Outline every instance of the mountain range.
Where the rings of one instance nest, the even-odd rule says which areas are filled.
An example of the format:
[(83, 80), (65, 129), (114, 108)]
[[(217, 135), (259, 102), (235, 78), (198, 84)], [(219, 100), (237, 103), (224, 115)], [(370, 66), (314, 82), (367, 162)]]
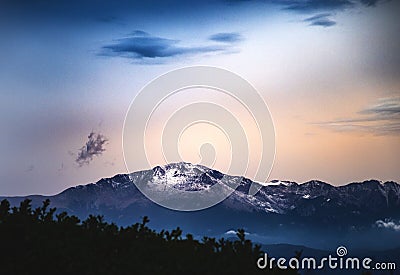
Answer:
[[(199, 237), (204, 236), (228, 237), (238, 228), (244, 228), (251, 239), (263, 243), (287, 243), (305, 245), (321, 249), (332, 249), (339, 245), (344, 245), (358, 249), (391, 249), (400, 246), (400, 184), (393, 182), (382, 182), (375, 180), (355, 182), (342, 186), (333, 186), (322, 181), (314, 180), (299, 184), (295, 182), (274, 180), (267, 183), (255, 183), (263, 186), (254, 196), (249, 194), (250, 186), (254, 183), (249, 179), (237, 176), (230, 176), (204, 166), (180, 162), (155, 167), (149, 170), (135, 172), (131, 174), (120, 174), (97, 182), (69, 188), (58, 194), (51, 196), (32, 195), (21, 197), (0, 197), (0, 199), (8, 199), (12, 205), (16, 205), (25, 198), (31, 199), (33, 206), (39, 206), (46, 198), (50, 199), (52, 207), (57, 207), (58, 211), (66, 211), (84, 220), (89, 214), (103, 215), (106, 220), (124, 226), (137, 222), (143, 216), (149, 216), (153, 229), (171, 229), (179, 226), (185, 231)], [(159, 187), (165, 185), (176, 189), (194, 192), (207, 189), (220, 182), (224, 178), (237, 183), (237, 187), (227, 199), (208, 209), (190, 212), (178, 211), (167, 209), (151, 201), (137, 189), (137, 184)]]

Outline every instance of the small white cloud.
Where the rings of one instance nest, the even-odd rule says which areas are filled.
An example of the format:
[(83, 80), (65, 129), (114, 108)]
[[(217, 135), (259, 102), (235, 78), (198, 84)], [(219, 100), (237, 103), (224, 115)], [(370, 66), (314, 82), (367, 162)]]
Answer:
[[(234, 230), (230, 230), (224, 233), (227, 235), (236, 235), (238, 232)], [(246, 232), (245, 231), (245, 235), (250, 235), (250, 233)]]
[(400, 231), (400, 221), (397, 222), (392, 220), (386, 219), (384, 220), (377, 220), (375, 223), (377, 227), (382, 228), (391, 229), (396, 231)]

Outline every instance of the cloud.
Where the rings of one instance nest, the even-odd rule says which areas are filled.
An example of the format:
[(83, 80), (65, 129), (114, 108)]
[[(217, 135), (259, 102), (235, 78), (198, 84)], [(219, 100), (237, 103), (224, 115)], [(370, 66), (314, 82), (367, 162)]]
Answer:
[(383, 119), (381, 120), (390, 119), (394, 119), (399, 120), (400, 118), (400, 96), (398, 97), (383, 98), (379, 99), (377, 103), (359, 112), (361, 114), (371, 115), (375, 116), (376, 119)]
[(331, 17), (333, 15), (329, 13), (322, 13), (324, 14), (319, 14), (305, 19), (304, 22), (309, 22), (310, 27), (311, 26), (315, 26), (330, 27), (336, 25), (336, 22), (330, 19), (329, 17)]
[(193, 55), (215, 53), (228, 53), (232, 43), (239, 38), (238, 34), (234, 35), (234, 33), (226, 33), (224, 37), (217, 33), (212, 41), (217, 41), (216, 39), (220, 38), (219, 42), (224, 39), (226, 43), (223, 45), (220, 44), (192, 46), (182, 46), (179, 40), (177, 40), (153, 36), (143, 31), (137, 30), (127, 37), (115, 40), (114, 44), (107, 45), (102, 47), (103, 50), (102, 55), (111, 56), (118, 56), (130, 58), (139, 61), (150, 60), (173, 57), (184, 55)]
[(366, 6), (371, 7), (375, 6), (381, 0), (361, 0), (357, 1), (345, 0), (277, 0), (273, 3), (284, 6), (283, 7), (287, 10), (304, 13), (309, 13), (325, 11), (341, 11), (350, 8), (354, 8), (358, 2)]
[(378, 99), (376, 103), (369, 106), (357, 112), (358, 117), (352, 118), (339, 119), (331, 121), (313, 123), (315, 124), (332, 129), (336, 131), (352, 131), (365, 132), (380, 135), (395, 135), (400, 133), (400, 96), (393, 96), (395, 97), (382, 98)]
[[(307, 14), (311, 16), (302, 21), (308, 22), (310, 26), (315, 26), (330, 27), (336, 25), (336, 22), (327, 16), (333, 16), (332, 12), (333, 13), (344, 11), (344, 10), (357, 8), (361, 5), (369, 7), (375, 7), (380, 0), (224, 0), (228, 3), (235, 3), (265, 2), (277, 6), (284, 10), (289, 11), (300, 14)], [(330, 13), (328, 14), (319, 14), (322, 12)]]
[[(357, 1), (343, 0), (289, 0), (279, 1), (273, 1), (277, 4), (283, 6), (283, 9), (291, 11), (298, 13), (307, 14), (314, 14), (314, 15), (303, 20), (304, 22), (309, 23), (309, 26), (313, 26), (330, 27), (336, 25), (336, 21), (331, 18), (333, 16), (332, 12), (339, 12), (348, 9), (356, 7)], [(374, 7), (379, 0), (359, 0), (359, 3), (369, 7)], [(321, 12), (328, 12), (326, 13), (319, 13)]]
[(93, 159), (94, 156), (98, 156), (102, 154), (105, 150), (105, 146), (108, 140), (104, 135), (91, 132), (88, 136), (88, 140), (84, 146), (79, 150), (76, 160), (76, 161), (80, 167), (81, 166), (85, 164), (89, 164)]
[[(232, 230), (229, 230), (223, 234), (230, 235), (235, 235), (235, 237), (238, 233), (238, 231)], [(246, 232), (245, 231), (245, 235), (250, 235), (250, 233)]]
[(367, 6), (376, 6), (376, 3), (380, 1), (378, 0), (361, 0), (361, 3)]
[(235, 32), (230, 32), (232, 33), (218, 33), (214, 34), (209, 37), (209, 40), (218, 42), (231, 43), (235, 43), (240, 41), (244, 39), (243, 38), (240, 34)]
[(375, 223), (376, 226), (380, 228), (384, 228), (389, 229), (396, 231), (400, 231), (400, 221), (397, 222), (393, 220), (387, 219), (383, 220), (377, 220)]
[(343, 10), (350, 7), (354, 5), (352, 1), (346, 0), (285, 0), (276, 2), (283, 5), (285, 9), (294, 11), (307, 13), (312, 12), (328, 11)]

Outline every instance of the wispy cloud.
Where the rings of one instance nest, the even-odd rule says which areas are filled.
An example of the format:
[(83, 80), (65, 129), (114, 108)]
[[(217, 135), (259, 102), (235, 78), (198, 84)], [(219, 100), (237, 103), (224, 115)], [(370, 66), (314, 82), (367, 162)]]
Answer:
[(332, 19), (335, 13), (354, 8), (358, 6), (357, 4), (361, 3), (361, 5), (372, 7), (376, 6), (376, 5), (379, 0), (361, 0), (357, 1), (343, 0), (285, 0), (281, 1), (274, 1), (279, 5), (283, 6), (283, 9), (302, 14), (307, 14), (314, 15), (303, 20), (303, 22), (309, 23), (309, 26), (331, 27), (336, 25), (336, 21)]
[(361, 0), (361, 3), (367, 6), (375, 6), (379, 0)]
[(274, 3), (283, 6), (287, 10), (304, 13), (321, 12), (325, 11), (330, 12), (339, 11), (347, 9), (356, 7), (359, 2), (363, 5), (371, 7), (375, 6), (381, 0), (321, 0), (275, 0)]
[(392, 230), (396, 231), (400, 231), (400, 221), (397, 222), (393, 220), (387, 219), (383, 220), (377, 220), (375, 223), (376, 226), (380, 228), (392, 229)]
[(185, 46), (178, 40), (160, 37), (151, 35), (143, 31), (138, 30), (126, 37), (115, 40), (115, 43), (103, 46), (102, 49), (101, 55), (126, 57), (138, 61), (146, 61), (158, 59), (162, 59), (184, 55), (188, 55), (228, 53), (231, 49), (232, 44), (238, 42), (241, 37), (238, 33), (221, 33), (210, 36), (210, 40), (214, 42), (226, 42), (223, 44), (219, 43), (190, 46)]
[(308, 22), (310, 26), (315, 26), (330, 27), (336, 25), (336, 22), (329, 18), (333, 15), (329, 13), (324, 13), (322, 14), (318, 14), (311, 17), (307, 18), (302, 21), (307, 22)]
[(254, 1), (262, 2), (266, 2), (279, 7), (284, 10), (299, 14), (307, 15), (311, 16), (302, 21), (309, 23), (309, 26), (314, 26), (331, 27), (336, 25), (336, 21), (331, 18), (334, 14), (348, 9), (353, 9), (361, 6), (362, 5), (369, 7), (375, 7), (380, 0), (224, 0), (230, 4), (237, 2), (243, 3), (256, 2)]
[(359, 112), (361, 114), (372, 115), (377, 119), (385, 120), (388, 119), (394, 119), (399, 120), (400, 118), (400, 96), (398, 97), (383, 98), (379, 99), (377, 103)]
[(351, 7), (355, 4), (351, 1), (347, 0), (285, 0), (281, 1), (276, 1), (285, 7), (285, 9), (294, 11), (299, 12), (312, 12), (329, 11), (342, 10), (349, 7)]
[(108, 140), (104, 135), (92, 132), (88, 135), (88, 140), (84, 146), (79, 150), (76, 160), (76, 161), (80, 167), (81, 166), (85, 164), (89, 164), (93, 159), (94, 156), (98, 156), (102, 154), (105, 150), (105, 146)]
[(315, 123), (315, 124), (332, 129), (336, 131), (352, 131), (367, 132), (378, 135), (394, 135), (400, 133), (400, 96), (384, 98), (378, 99), (376, 103), (369, 106), (357, 112), (358, 117), (341, 119), (331, 121), (319, 122)]
[(240, 41), (244, 39), (243, 38), (242, 35), (236, 32), (231, 32), (229, 33), (217, 33), (210, 36), (209, 39), (210, 40), (218, 42), (229, 43), (235, 43)]

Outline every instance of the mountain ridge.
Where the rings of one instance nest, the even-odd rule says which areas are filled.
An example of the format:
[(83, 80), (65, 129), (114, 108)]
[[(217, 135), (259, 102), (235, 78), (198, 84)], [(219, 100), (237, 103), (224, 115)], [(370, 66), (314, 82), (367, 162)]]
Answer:
[[(228, 204), (230, 200), (243, 203), (246, 207), (250, 205), (253, 209), (252, 210), (285, 214), (298, 207), (293, 204), (305, 200), (314, 200), (323, 197), (327, 203), (336, 200), (343, 202), (347, 197), (354, 202), (358, 200), (359, 206), (363, 206), (365, 202), (360, 201), (359, 195), (371, 194), (373, 196), (382, 195), (385, 199), (388, 206), (394, 201), (395, 205), (400, 205), (400, 184), (393, 181), (387, 181), (385, 182), (373, 179), (360, 182), (353, 182), (339, 186), (335, 186), (320, 180), (312, 180), (301, 183), (283, 180), (272, 180), (266, 183), (257, 183), (245, 177), (225, 175), (217, 170), (209, 168), (205, 166), (182, 162), (177, 163), (172, 163), (161, 166), (156, 166), (151, 169), (134, 172), (130, 174), (117, 174), (110, 178), (103, 178), (94, 183), (83, 184), (67, 188), (58, 194), (52, 195), (5, 196), (0, 198), (8, 198), (16, 199), (29, 197), (34, 198), (62, 198), (68, 193), (84, 193), (86, 189), (93, 187), (104, 188), (110, 191), (109, 188), (116, 190), (138, 188), (134, 185), (146, 175), (146, 180), (151, 181), (158, 186), (167, 186), (185, 191), (199, 191), (203, 189), (208, 189), (223, 178), (229, 181), (239, 182), (236, 189), (223, 203)], [(249, 195), (248, 193), (251, 183), (261, 184), (261, 189), (254, 195)], [(231, 207), (238, 208), (238, 204)], [(95, 193), (99, 194), (98, 189)], [(353, 193), (357, 193), (356, 197)]]
[[(265, 243), (276, 241), (298, 243), (321, 248), (338, 241), (360, 244), (373, 240), (377, 246), (391, 247), (392, 242), (390, 238), (399, 238), (400, 232), (377, 226), (377, 221), (393, 220), (400, 221), (400, 184), (391, 181), (385, 182), (370, 180), (359, 183), (355, 182), (340, 186), (334, 186), (318, 180), (314, 180), (299, 184), (294, 182), (274, 180), (262, 186), (258, 193), (249, 196), (248, 191), (253, 181), (243, 177), (225, 175), (219, 171), (202, 166), (185, 163), (174, 163), (128, 174), (118, 174), (110, 178), (104, 178), (94, 183), (72, 187), (52, 196), (37, 195), (14, 197), (0, 197), (0, 199), (8, 199), (12, 205), (16, 205), (26, 198), (31, 199), (33, 206), (39, 206), (46, 198), (50, 199), (52, 207), (57, 207), (59, 212), (64, 211), (84, 219), (90, 214), (104, 216), (106, 220), (122, 226), (129, 225), (144, 216), (149, 216), (155, 228), (174, 228), (178, 226), (189, 232), (200, 235), (205, 234), (219, 236), (231, 229), (244, 228), (258, 241)], [(167, 209), (153, 202), (140, 192), (134, 182), (162, 188), (167, 184), (171, 188), (193, 192), (209, 188), (220, 182), (222, 178), (239, 184), (227, 199), (210, 208), (191, 212), (184, 212)]]

